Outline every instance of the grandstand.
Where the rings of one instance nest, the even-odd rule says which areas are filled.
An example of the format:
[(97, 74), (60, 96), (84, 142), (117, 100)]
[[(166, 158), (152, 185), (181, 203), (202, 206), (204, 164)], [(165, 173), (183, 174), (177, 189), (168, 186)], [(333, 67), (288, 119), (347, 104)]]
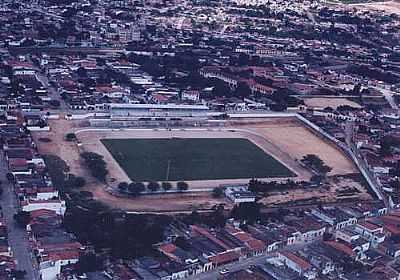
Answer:
[(108, 109), (110, 113), (112, 118), (116, 117), (131, 118), (136, 118), (147, 117), (151, 118), (156, 117), (172, 118), (179, 117), (206, 117), (209, 110), (208, 106), (200, 105), (183, 105), (169, 104), (165, 105), (153, 104), (109, 104), (107, 109)]
[(196, 123), (207, 121), (207, 116), (210, 110), (207, 106), (201, 105), (188, 105), (166, 104), (119, 104), (113, 103), (111, 104), (107, 104), (105, 108), (108, 113), (106, 117), (97, 117), (90, 119), (91, 126), (108, 126), (115, 127), (138, 126), (156, 126), (158, 125), (163, 126), (162, 122), (167, 122), (171, 125), (190, 125)]

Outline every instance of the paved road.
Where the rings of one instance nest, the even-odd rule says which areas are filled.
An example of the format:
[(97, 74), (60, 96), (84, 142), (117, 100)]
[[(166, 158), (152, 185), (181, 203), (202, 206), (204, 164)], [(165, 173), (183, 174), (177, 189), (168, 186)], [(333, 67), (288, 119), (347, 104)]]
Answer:
[(34, 269), (33, 264), (33, 260), (31, 257), (30, 247), (28, 241), (27, 234), (25, 230), (20, 228), (14, 223), (13, 216), (17, 211), (18, 207), (16, 197), (13, 190), (13, 186), (9, 184), (6, 178), (7, 170), (5, 159), (3, 153), (0, 153), (0, 180), (4, 183), (2, 184), (3, 192), (1, 199), (1, 204), (4, 217), (7, 224), (8, 230), (8, 240), (13, 252), (14, 256), (17, 261), (17, 270), (25, 270), (27, 274), (26, 275), (25, 279), (33, 280), (37, 280), (38, 278), (37, 270)]
[(36, 76), (37, 80), (41, 82), (44, 88), (45, 87), (46, 88), (49, 94), (49, 97), (60, 102), (60, 106), (57, 111), (68, 113), (70, 110), (63, 99), (62, 99), (60, 95), (55, 88), (51, 85), (50, 84), (48, 79), (45, 75), (41, 73), (37, 73)]
[(224, 269), (228, 269), (230, 272), (245, 269), (252, 265), (259, 265), (264, 264), (267, 257), (267, 255), (263, 255), (261, 256), (253, 257), (246, 259), (242, 261), (236, 262), (222, 266), (218, 267), (218, 268), (211, 271), (192, 276), (191, 276), (185, 279), (192, 280), (213, 280), (217, 279), (220, 275), (220, 271)]
[(356, 146), (353, 141), (353, 136), (354, 132), (353, 123), (347, 123), (345, 129), (346, 138), (345, 138), (347, 146), (349, 147), (350, 151), (354, 158), (353, 161), (358, 161), (358, 166), (360, 170), (367, 182), (375, 193), (379, 199), (383, 201), (386, 207), (390, 210), (390, 205), (388, 197), (382, 189), (380, 183), (376, 179), (374, 175), (370, 170), (366, 162), (362, 156), (359, 150)]
[[(247, 269), (251, 266), (257, 265), (261, 265), (266, 263), (266, 259), (271, 256), (276, 255), (277, 252), (268, 253), (260, 256), (251, 257), (241, 261), (231, 263), (217, 268), (208, 272), (203, 273), (196, 275), (191, 276), (185, 279), (192, 280), (214, 280), (218, 279), (220, 275), (220, 271), (224, 269), (228, 269), (230, 273), (231, 272)], [(299, 244), (287, 246), (285, 249), (286, 250), (294, 251), (299, 250), (313, 243), (309, 243), (305, 244)]]
[(382, 94), (388, 102), (392, 109), (399, 110), (399, 108), (397, 104), (394, 99), (394, 95), (396, 95), (397, 94), (389, 90), (378, 87), (374, 87), (374, 89), (375, 89), (382, 93)]

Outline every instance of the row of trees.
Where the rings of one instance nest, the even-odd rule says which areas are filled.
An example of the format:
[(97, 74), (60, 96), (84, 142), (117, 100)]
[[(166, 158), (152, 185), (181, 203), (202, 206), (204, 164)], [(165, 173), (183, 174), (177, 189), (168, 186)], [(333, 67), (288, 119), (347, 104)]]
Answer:
[[(130, 258), (144, 256), (154, 253), (151, 245), (160, 242), (164, 239), (164, 231), (172, 219), (166, 215), (144, 215), (128, 214), (112, 210), (103, 210), (98, 207), (93, 207), (89, 208), (81, 204), (75, 206), (74, 201), (69, 201), (69, 206), (66, 214), (64, 218), (64, 225), (68, 232), (73, 232), (80, 242), (84, 244), (92, 244), (98, 252), (103, 249), (109, 250), (112, 256), (118, 258)], [(90, 263), (81, 262), (81, 266), (82, 271), (94, 269), (92, 266), (97, 266), (95, 260), (85, 260)]]
[[(150, 192), (155, 192), (160, 190), (161, 189), (165, 190), (163, 191), (168, 191), (172, 189), (173, 185), (169, 182), (162, 182), (161, 184), (157, 182), (153, 181), (147, 183), (147, 185), (146, 185), (142, 182), (133, 182), (129, 184), (127, 182), (123, 182), (119, 183), (118, 188), (121, 193), (125, 193), (137, 196), (146, 191), (146, 189)], [(177, 182), (176, 186), (177, 190), (181, 191), (185, 191), (188, 190), (189, 186), (187, 182), (179, 181), (181, 182)]]
[(85, 163), (85, 164), (89, 169), (93, 177), (94, 177), (100, 181), (105, 182), (108, 171), (106, 167), (106, 163), (103, 158), (103, 156), (93, 152), (85, 152), (81, 154), (81, 156)]
[(271, 181), (267, 182), (262, 181), (255, 179), (251, 179), (249, 182), (248, 190), (255, 193), (267, 193), (275, 191), (282, 191), (287, 190), (294, 189), (298, 187), (298, 184), (290, 179), (284, 182)]
[(45, 161), (48, 173), (52, 180), (53, 185), (61, 192), (68, 192), (72, 190), (82, 188), (86, 184), (86, 180), (82, 177), (77, 176), (69, 173), (70, 169), (66, 162), (59, 157), (54, 155), (44, 155), (43, 157)]
[(321, 174), (325, 175), (331, 171), (333, 169), (332, 168), (328, 166), (316, 155), (312, 154), (307, 154), (309, 155), (304, 156), (301, 160), (302, 163), (311, 168), (317, 172)]

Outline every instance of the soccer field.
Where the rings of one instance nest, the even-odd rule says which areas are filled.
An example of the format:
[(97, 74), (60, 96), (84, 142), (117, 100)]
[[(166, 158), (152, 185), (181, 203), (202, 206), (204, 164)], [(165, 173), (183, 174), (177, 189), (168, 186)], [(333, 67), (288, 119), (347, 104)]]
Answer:
[(280, 177), (289, 177), (294, 175), (290, 170), (247, 139), (237, 138), (169, 138), (167, 139), (102, 139), (101, 141), (130, 178), (135, 181), (166, 181), (234, 179)]

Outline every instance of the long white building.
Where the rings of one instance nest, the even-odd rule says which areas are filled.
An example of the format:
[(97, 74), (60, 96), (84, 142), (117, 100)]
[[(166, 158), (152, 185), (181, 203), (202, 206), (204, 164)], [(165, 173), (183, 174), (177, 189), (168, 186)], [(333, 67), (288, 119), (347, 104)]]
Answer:
[(110, 113), (111, 119), (126, 118), (182, 118), (206, 118), (209, 111), (209, 107), (202, 105), (187, 105), (165, 104), (117, 104), (108, 104), (106, 108)]

